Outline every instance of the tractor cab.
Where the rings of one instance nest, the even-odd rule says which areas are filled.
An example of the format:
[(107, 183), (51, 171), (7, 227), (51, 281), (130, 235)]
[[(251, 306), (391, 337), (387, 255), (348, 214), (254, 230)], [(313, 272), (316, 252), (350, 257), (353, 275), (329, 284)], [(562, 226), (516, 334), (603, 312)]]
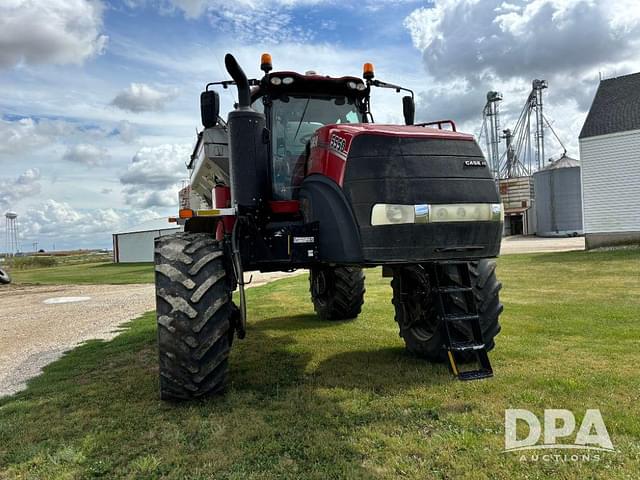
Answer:
[(267, 72), (260, 85), (252, 90), (252, 108), (256, 111), (265, 113), (266, 127), (270, 133), (269, 150), (272, 201), (285, 201), (297, 198), (297, 192), (304, 175), (304, 167), (309, 154), (310, 141), (317, 130), (325, 125), (365, 123), (368, 99), (369, 88), (362, 80), (355, 77), (347, 77), (335, 78), (318, 75), (312, 72), (302, 75), (292, 72)]

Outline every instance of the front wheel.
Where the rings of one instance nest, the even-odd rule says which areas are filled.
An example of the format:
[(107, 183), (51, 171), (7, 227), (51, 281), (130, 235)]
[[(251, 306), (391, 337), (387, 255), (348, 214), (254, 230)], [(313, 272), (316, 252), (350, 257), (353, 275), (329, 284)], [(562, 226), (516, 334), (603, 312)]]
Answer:
[(365, 285), (364, 287), (365, 277), (361, 267), (319, 267), (310, 269), (310, 290), (315, 312), (324, 320), (343, 320), (356, 318), (361, 311), (364, 301)]
[[(395, 269), (392, 282), (395, 318), (400, 330), (400, 336), (404, 339), (407, 350), (411, 353), (434, 362), (445, 362), (447, 358), (445, 333), (437, 312), (437, 296), (428, 265), (412, 265)], [(492, 260), (482, 260), (468, 264), (475, 301), (484, 341), (488, 352), (495, 346), (494, 338), (500, 332), (499, 317), (503, 309), (499, 299), (499, 292), (502, 286), (495, 274), (496, 263)], [(442, 273), (449, 277), (450, 284), (462, 285), (457, 264), (445, 265)], [(463, 325), (450, 328), (455, 341), (469, 340), (471, 334)], [(464, 296), (460, 295), (453, 299), (459, 314), (467, 313), (472, 310)], [(463, 353), (459, 355), (462, 362), (471, 360), (473, 354)]]
[(157, 238), (155, 246), (155, 270), (159, 357), (160, 391), (161, 398), (167, 400), (187, 400), (222, 391), (226, 382), (228, 370), (228, 358), (233, 335), (233, 326), (238, 310), (232, 302), (233, 279), (227, 272), (223, 244), (207, 234), (197, 233), (178, 233)]

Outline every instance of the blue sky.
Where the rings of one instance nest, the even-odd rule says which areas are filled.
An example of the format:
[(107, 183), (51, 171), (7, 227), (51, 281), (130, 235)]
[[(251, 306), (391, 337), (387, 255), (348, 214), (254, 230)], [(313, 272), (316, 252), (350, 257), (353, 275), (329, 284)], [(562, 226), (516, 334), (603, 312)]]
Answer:
[[(374, 62), (378, 78), (415, 89), (418, 101), (417, 118), (422, 121), (453, 117), (464, 130), (478, 134), (486, 90), (503, 91), (503, 125), (509, 126), (518, 114), (534, 78), (547, 78), (550, 86), (546, 93), (547, 113), (572, 155), (578, 156), (577, 137), (601, 73), (607, 77), (640, 71), (640, 11), (634, 1), (552, 0), (513, 1), (481, 0), (389, 1), (287, 0), (239, 0), (235, 2), (212, 0), (3, 0), (0, 5), (0, 211), (13, 210), (20, 214), (24, 250), (36, 239), (43, 248), (110, 247), (111, 233), (156, 217), (175, 213), (178, 189), (186, 178), (185, 164), (199, 126), (199, 94), (205, 83), (227, 77), (221, 66), (225, 52), (234, 52), (250, 75), (259, 75), (259, 55), (266, 50), (273, 55), (275, 69), (313, 70), (332, 75), (360, 75), (363, 61)], [(376, 92), (372, 102), (377, 122), (401, 122), (401, 99), (392, 92)], [(223, 108), (229, 109), (236, 92), (222, 93)], [(560, 148), (551, 144), (547, 150), (556, 155)]]

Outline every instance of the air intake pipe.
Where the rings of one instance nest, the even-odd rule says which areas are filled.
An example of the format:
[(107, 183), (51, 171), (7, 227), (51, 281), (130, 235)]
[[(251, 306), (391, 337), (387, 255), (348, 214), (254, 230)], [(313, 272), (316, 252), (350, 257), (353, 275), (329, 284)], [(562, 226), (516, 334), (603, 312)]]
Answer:
[(231, 201), (241, 211), (245, 209), (255, 209), (268, 200), (268, 193), (270, 189), (268, 162), (268, 145), (269, 137), (264, 114), (255, 111), (250, 107), (251, 101), (249, 83), (245, 74), (235, 59), (231, 54), (226, 54), (225, 63), (228, 72), (235, 82), (238, 90), (238, 101), (237, 108), (228, 114), (230, 180), (231, 184)]

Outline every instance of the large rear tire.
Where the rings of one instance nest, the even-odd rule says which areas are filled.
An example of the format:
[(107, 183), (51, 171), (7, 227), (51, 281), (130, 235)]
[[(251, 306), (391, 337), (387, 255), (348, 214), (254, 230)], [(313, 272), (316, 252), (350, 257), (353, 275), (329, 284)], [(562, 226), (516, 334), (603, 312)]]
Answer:
[(187, 400), (223, 391), (228, 373), (228, 358), (232, 340), (237, 309), (232, 302), (233, 278), (227, 272), (225, 253), (222, 243), (215, 240), (210, 234), (194, 233), (180, 233), (157, 238), (155, 244), (155, 267), (160, 383), (160, 397), (165, 400)]
[[(445, 362), (448, 354), (443, 347), (446, 343), (442, 326), (437, 314), (437, 299), (427, 265), (413, 265), (395, 269), (391, 284), (393, 289), (393, 302), (401, 337), (405, 340), (406, 349), (411, 353), (434, 362)], [(495, 336), (500, 332), (499, 317), (503, 309), (499, 299), (499, 292), (502, 286), (495, 274), (496, 263), (492, 259), (469, 263), (471, 282), (484, 340), (487, 350), (493, 349), (495, 345)], [(470, 339), (470, 331), (461, 325), (452, 324), (450, 328), (455, 341), (462, 341)], [(454, 264), (444, 266), (443, 273), (448, 276), (451, 283), (461, 285), (458, 267)], [(464, 295), (458, 294), (452, 299), (459, 313), (467, 313), (471, 310)], [(473, 354), (463, 353), (458, 356), (462, 362), (473, 359)]]
[(343, 320), (356, 318), (361, 311), (364, 301), (365, 285), (364, 287), (365, 277), (361, 267), (324, 267), (311, 269), (309, 278), (310, 282), (310, 290), (315, 312), (324, 320)]

